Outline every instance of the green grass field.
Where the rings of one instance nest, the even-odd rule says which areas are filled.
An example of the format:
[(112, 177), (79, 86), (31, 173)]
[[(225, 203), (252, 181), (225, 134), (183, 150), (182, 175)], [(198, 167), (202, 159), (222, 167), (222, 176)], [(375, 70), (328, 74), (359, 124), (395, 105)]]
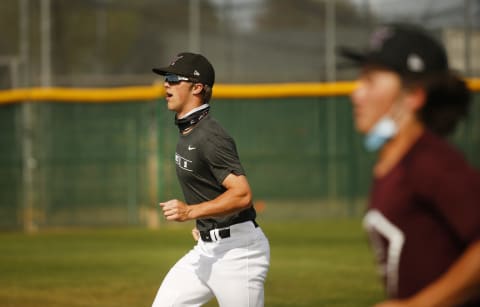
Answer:
[[(0, 233), (0, 307), (75, 307), (79, 306), (120, 307), (150, 306), (160, 282), (167, 271), (193, 244), (190, 234), (191, 224), (169, 224), (158, 230), (132, 229), (99, 229), (46, 231), (31, 235), (16, 233)], [(266, 284), (265, 307), (296, 306), (369, 306), (382, 299), (382, 290), (376, 275), (372, 257), (359, 220), (326, 220), (291, 223), (267, 222), (260, 224), (271, 241), (271, 266)], [(206, 306), (218, 306), (214, 301)]]

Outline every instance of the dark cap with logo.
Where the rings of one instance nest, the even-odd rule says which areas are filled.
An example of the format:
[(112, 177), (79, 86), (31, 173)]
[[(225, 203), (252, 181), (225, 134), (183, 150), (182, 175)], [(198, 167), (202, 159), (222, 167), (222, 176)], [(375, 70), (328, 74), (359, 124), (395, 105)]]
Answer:
[(449, 68), (447, 54), (442, 44), (435, 39), (422, 28), (408, 24), (389, 24), (381, 27), (374, 31), (370, 38), (369, 45), (366, 50), (361, 51), (350, 48), (342, 47), (338, 50), (341, 55), (352, 60), (360, 65), (374, 65), (386, 68), (396, 72), (403, 77), (418, 77), (447, 72)]
[(202, 55), (188, 52), (183, 52), (178, 54), (169, 66), (160, 68), (153, 68), (152, 71), (156, 73), (161, 75), (174, 74), (196, 80), (200, 83), (210, 85), (208, 86), (213, 86), (215, 79), (215, 74), (214, 69), (210, 62)]

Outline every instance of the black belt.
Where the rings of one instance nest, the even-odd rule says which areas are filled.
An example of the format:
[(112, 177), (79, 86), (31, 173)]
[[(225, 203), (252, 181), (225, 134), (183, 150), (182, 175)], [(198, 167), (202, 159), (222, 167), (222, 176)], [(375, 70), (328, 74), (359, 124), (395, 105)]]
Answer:
[[(231, 235), (230, 228), (226, 227), (227, 228), (222, 228), (212, 232), (212, 230), (216, 230), (217, 229), (213, 229), (209, 231), (200, 231), (200, 236), (203, 242), (210, 242), (217, 241), (221, 239), (229, 238)], [(252, 220), (252, 224), (253, 223), (255, 227), (259, 227), (255, 220)]]
[(210, 231), (200, 231), (200, 236), (204, 242), (210, 242), (217, 241), (220, 239), (230, 238), (230, 230), (229, 228), (225, 228), (223, 229), (219, 229), (218, 232), (214, 232), (212, 235)]

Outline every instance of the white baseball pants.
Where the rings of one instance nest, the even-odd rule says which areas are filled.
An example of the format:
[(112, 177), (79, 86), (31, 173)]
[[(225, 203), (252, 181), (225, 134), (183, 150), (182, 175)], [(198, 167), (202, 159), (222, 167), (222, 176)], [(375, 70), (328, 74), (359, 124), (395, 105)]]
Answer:
[(204, 242), (200, 239), (195, 247), (183, 257), (173, 266), (164, 279), (158, 291), (154, 301), (152, 307), (187, 307), (201, 306), (215, 297), (221, 307), (264, 307), (264, 284), (269, 267), (270, 257), (270, 249), (268, 240), (259, 226), (255, 227), (253, 223), (249, 221), (230, 226), (231, 237), (214, 242)]

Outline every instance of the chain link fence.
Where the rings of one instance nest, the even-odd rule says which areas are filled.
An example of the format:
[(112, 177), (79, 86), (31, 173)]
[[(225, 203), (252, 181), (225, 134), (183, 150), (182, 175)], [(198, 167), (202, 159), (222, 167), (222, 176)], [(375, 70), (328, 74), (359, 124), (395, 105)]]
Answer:
[[(317, 82), (354, 79), (356, 71), (335, 56), (335, 47), (342, 44), (364, 46), (371, 28), (382, 22), (405, 21), (420, 23), (445, 43), (453, 67), (471, 78), (480, 74), (480, 36), (480, 0), (437, 1), (367, 0), (186, 0), (178, 1), (156, 0), (36, 0), (2, 0), (0, 4), (0, 89), (43, 87), (104, 87), (113, 89), (119, 86), (148, 85), (156, 81), (150, 68), (168, 63), (177, 52), (188, 50), (204, 53), (216, 67), (217, 83), (254, 83)], [(166, 111), (162, 101), (133, 99), (116, 103), (77, 101), (50, 101), (0, 104), (0, 229), (33, 229), (48, 227), (118, 225), (159, 225), (157, 201), (181, 196), (172, 161), (177, 134), (172, 114)], [(323, 216), (354, 216), (362, 213), (368, 188), (372, 157), (362, 149), (360, 137), (353, 131), (350, 106), (347, 97), (258, 98), (258, 99), (218, 99), (213, 102), (212, 112), (235, 138), (254, 193), (259, 212), (266, 219), (315, 218)], [(475, 166), (480, 167), (480, 102), (477, 91), (470, 118), (458, 130), (452, 139)]]
[(150, 71), (152, 67), (168, 63), (179, 51), (201, 52), (211, 59), (217, 71), (217, 83), (305, 82), (350, 80), (356, 72), (335, 56), (336, 46), (345, 44), (363, 46), (373, 26), (384, 22), (407, 21), (423, 25), (446, 44), (453, 66), (469, 77), (480, 75), (480, 58), (473, 56), (480, 53), (480, 0), (403, 1), (399, 0), (190, 0), (171, 1), (167, 0), (85, 0), (79, 1), (57, 0), (3, 0), (0, 4), (0, 33), (3, 39), (0, 43), (0, 88), (43, 86), (98, 87), (150, 84), (155, 80)]

